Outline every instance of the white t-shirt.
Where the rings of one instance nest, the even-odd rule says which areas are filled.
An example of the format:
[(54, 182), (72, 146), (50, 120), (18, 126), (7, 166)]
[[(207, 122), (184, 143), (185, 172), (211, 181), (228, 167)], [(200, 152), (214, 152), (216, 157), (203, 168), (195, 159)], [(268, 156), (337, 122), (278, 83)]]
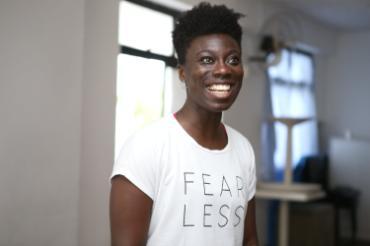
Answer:
[(235, 130), (225, 124), (228, 140), (228, 144), (221, 150), (210, 150), (200, 145), (187, 133), (173, 116), (167, 116), (135, 134), (126, 141), (114, 166), (111, 177), (118, 175), (123, 175), (153, 200), (153, 205), (147, 244), (149, 246), (233, 246), (242, 245), (243, 239), (244, 224), (247, 208), (247, 202), (255, 195), (256, 178), (254, 153), (248, 140)]

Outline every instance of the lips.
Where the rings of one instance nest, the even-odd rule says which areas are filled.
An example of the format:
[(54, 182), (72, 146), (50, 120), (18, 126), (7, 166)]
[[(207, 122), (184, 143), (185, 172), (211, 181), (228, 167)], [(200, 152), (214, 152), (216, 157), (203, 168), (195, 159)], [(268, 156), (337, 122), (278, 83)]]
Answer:
[(223, 84), (218, 83), (216, 84), (212, 84), (208, 86), (207, 87), (207, 91), (212, 95), (215, 97), (220, 98), (225, 98), (229, 96), (230, 96), (231, 92), (231, 84), (227, 83), (221, 83)]

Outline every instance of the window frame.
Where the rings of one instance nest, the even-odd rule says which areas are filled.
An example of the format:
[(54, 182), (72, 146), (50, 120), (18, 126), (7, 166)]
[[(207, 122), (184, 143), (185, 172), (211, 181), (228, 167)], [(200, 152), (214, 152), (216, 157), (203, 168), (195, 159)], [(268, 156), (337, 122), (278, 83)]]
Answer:
[[(273, 84), (282, 86), (286, 89), (295, 89), (311, 91), (313, 97), (314, 109), (314, 116), (298, 116), (299, 117), (309, 117), (313, 119), (317, 118), (317, 105), (315, 89), (316, 85), (316, 76), (315, 55), (309, 52), (298, 48), (290, 47), (285, 47), (282, 49), (289, 53), (289, 56), (296, 55), (304, 56), (309, 59), (312, 67), (312, 78), (311, 83), (295, 83), (291, 81), (278, 78), (272, 78), (268, 70), (267, 72), (269, 87), (269, 92), (271, 104), (271, 115), (274, 117), (289, 117), (295, 118), (296, 116), (288, 115), (277, 115), (274, 109), (274, 101), (272, 88)], [(286, 155), (284, 159), (281, 163), (276, 161), (276, 152), (279, 148), (275, 146), (273, 152), (271, 153), (275, 171), (277, 171), (278, 179), (282, 178), (281, 173), (284, 169), (286, 157)], [(292, 168), (296, 168), (298, 165), (301, 158), (306, 155), (302, 155), (302, 151), (300, 151), (301, 157), (294, 161), (294, 147), (291, 154)], [(278, 131), (278, 125), (282, 123), (273, 122), (272, 126), (272, 130), (274, 135), (274, 142), (278, 143), (278, 136), (276, 132)], [(316, 142), (315, 147), (310, 149), (313, 153), (317, 154), (318, 148), (319, 147), (318, 142), (319, 136), (317, 133), (314, 137), (310, 138)], [(302, 132), (301, 125), (294, 128), (295, 129), (292, 133), (292, 139), (294, 139), (294, 135), (297, 134), (298, 127)], [(312, 127), (311, 131), (318, 133), (318, 125)], [(282, 152), (284, 156), (286, 154), (286, 150)], [(312, 121), (307, 123), (312, 123)], [(284, 138), (287, 136), (285, 134)], [(286, 126), (283, 127), (286, 129)]]
[[(167, 56), (155, 53), (149, 51), (145, 51), (128, 46), (120, 44), (120, 53), (123, 54), (131, 55), (140, 57), (144, 58), (160, 60), (164, 62), (166, 66), (172, 67), (175, 68), (177, 67), (177, 60), (175, 56), (175, 50), (171, 56)], [(177, 10), (153, 2), (141, 0), (123, 0), (121, 1), (126, 1), (131, 3), (136, 4), (149, 9), (154, 10), (173, 17), (175, 23), (176, 19), (180, 14), (181, 12)]]

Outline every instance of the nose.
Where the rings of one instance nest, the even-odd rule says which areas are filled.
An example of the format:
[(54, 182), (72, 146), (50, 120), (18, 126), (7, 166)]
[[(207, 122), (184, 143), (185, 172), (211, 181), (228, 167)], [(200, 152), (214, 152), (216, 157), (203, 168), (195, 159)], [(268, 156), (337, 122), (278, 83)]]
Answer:
[(229, 65), (222, 61), (223, 62), (219, 62), (215, 63), (214, 72), (213, 70), (214, 76), (219, 77), (226, 77), (231, 75), (231, 69)]

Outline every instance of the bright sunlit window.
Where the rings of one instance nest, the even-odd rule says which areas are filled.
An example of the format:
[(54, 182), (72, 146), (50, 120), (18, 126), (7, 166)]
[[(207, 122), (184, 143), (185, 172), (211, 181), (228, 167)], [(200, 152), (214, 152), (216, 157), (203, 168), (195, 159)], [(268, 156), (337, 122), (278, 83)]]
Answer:
[(120, 2), (119, 13), (119, 42), (121, 49), (121, 54), (118, 55), (117, 66), (117, 80), (116, 93), (117, 97), (115, 131), (115, 157), (116, 159), (125, 140), (137, 130), (150, 123), (162, 117), (165, 110), (171, 103), (171, 96), (169, 96), (171, 84), (168, 74), (171, 73), (176, 65), (171, 36), (174, 25), (174, 18), (177, 13), (172, 10), (144, 1), (127, 0)]
[[(314, 69), (312, 56), (308, 54), (292, 50), (285, 49), (282, 53), (281, 61), (278, 65), (269, 67), (268, 74), (270, 78), (271, 88), (272, 113), (276, 117), (316, 117), (316, 111), (314, 89)], [(318, 149), (318, 139), (317, 126), (315, 121), (310, 121), (299, 124), (293, 128), (293, 166), (296, 166), (302, 157), (317, 153)], [(274, 161), (276, 169), (281, 169), (284, 167), (286, 158), (286, 141), (287, 131), (286, 126), (279, 123), (274, 124), (276, 147), (274, 154)]]
[(146, 51), (148, 50), (155, 53), (167, 56), (173, 55), (173, 51), (171, 34), (174, 24), (174, 20), (173, 16), (142, 6), (127, 1), (123, 1), (120, 3), (119, 38), (119, 44)]

